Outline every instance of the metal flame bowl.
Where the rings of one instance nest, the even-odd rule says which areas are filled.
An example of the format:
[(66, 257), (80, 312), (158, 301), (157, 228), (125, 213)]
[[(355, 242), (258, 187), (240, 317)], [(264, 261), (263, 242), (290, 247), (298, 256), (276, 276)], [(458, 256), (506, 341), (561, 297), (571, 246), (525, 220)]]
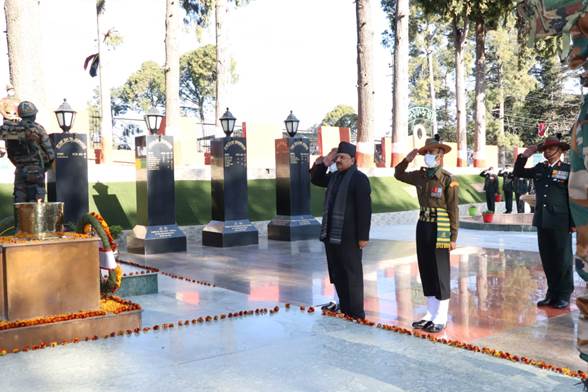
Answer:
[(63, 232), (63, 202), (29, 202), (25, 203), (14, 203), (15, 210), (16, 232), (16, 236), (23, 238), (44, 240), (45, 239), (58, 237), (58, 232)]

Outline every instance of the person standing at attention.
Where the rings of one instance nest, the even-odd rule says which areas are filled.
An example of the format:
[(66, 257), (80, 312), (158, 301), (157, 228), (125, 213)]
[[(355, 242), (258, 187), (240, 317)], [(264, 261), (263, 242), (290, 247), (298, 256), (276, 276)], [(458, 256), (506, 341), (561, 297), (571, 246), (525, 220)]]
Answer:
[[(365, 319), (362, 256), (362, 250), (368, 245), (371, 220), (371, 189), (368, 177), (357, 169), (355, 162), (356, 146), (346, 142), (341, 142), (338, 147), (336, 155), (330, 154), (325, 158), (319, 156), (311, 169), (311, 181), (314, 185), (327, 188), (325, 199), (320, 239), (325, 245), (329, 275), (331, 281), (335, 286), (340, 303), (341, 312), (351, 317), (361, 319)], [(333, 173), (327, 173), (327, 169), (332, 163), (333, 156), (338, 170)]]
[[(443, 156), (452, 149), (449, 146), (441, 143), (438, 135), (433, 138), (427, 139), (424, 147), (411, 151), (404, 160), (395, 167), (395, 179), (416, 186), (420, 210), (416, 231), (417, 258), (424, 294), (427, 299), (427, 312), (420, 320), (412, 323), (413, 328), (432, 333), (441, 332), (446, 326), (448, 319), (448, 315), (450, 292), (450, 251), (456, 248), (459, 220), (458, 197), (458, 183), (454, 179), (451, 174), (442, 168)], [(416, 171), (406, 172), (408, 164), (413, 161), (417, 154), (424, 155), (425, 167)]]

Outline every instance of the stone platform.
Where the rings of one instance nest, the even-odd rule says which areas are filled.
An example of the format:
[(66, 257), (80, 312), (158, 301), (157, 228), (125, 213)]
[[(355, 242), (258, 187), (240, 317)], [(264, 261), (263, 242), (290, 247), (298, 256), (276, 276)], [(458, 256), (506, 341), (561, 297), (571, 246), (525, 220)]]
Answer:
[(536, 231), (536, 228), (532, 224), (533, 214), (528, 213), (522, 214), (495, 214), (492, 223), (484, 223), (482, 216), (468, 217), (462, 217), (459, 224), (460, 228), (477, 230), (494, 231), (507, 231), (530, 232)]
[(103, 316), (91, 317), (83, 319), (76, 319), (60, 322), (8, 329), (0, 332), (0, 350), (12, 351), (14, 349), (22, 349), (26, 347), (32, 348), (33, 346), (55, 342), (59, 343), (65, 340), (78, 339), (82, 340), (87, 337), (91, 337), (96, 336), (101, 338), (114, 332), (133, 330), (141, 327), (141, 316), (142, 310), (135, 310), (116, 314), (107, 314)]
[(1, 258), (0, 263), (0, 319), (8, 320), (27, 319), (44, 316), (77, 312), (81, 310), (99, 310), (100, 291), (99, 284), (98, 238), (80, 239), (63, 239), (37, 241), (15, 240), (0, 243)]

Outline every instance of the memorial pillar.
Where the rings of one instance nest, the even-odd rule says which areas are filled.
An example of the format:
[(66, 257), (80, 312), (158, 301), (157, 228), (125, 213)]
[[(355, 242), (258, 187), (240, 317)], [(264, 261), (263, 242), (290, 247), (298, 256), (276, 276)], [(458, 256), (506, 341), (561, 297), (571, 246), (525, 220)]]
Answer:
[(204, 228), (202, 234), (202, 242), (204, 246), (225, 247), (240, 246), (258, 244), (258, 230), (250, 223), (248, 210), (247, 175), (247, 154), (245, 137), (228, 137), (218, 138), (211, 141), (211, 185), (212, 219)]
[(49, 202), (64, 202), (64, 223), (69, 226), (73, 226), (77, 225), (83, 215), (87, 214), (89, 209), (87, 148), (87, 134), (82, 134), (65, 132), (63, 133), (55, 133), (49, 135), (56, 156), (55, 161), (52, 167), (48, 172), (48, 176), (47, 193)]
[(187, 247), (186, 236), (176, 223), (173, 136), (149, 135), (136, 137), (135, 142), (136, 166), (136, 178), (137, 224), (127, 238), (127, 250), (132, 253), (150, 254), (186, 251)]
[(276, 202), (277, 214), (268, 225), (268, 238), (272, 240), (289, 241), (312, 239), (318, 239), (320, 232), (320, 223), (311, 215), (310, 204), (309, 139), (300, 137), (287, 137), (275, 140), (276, 162)]

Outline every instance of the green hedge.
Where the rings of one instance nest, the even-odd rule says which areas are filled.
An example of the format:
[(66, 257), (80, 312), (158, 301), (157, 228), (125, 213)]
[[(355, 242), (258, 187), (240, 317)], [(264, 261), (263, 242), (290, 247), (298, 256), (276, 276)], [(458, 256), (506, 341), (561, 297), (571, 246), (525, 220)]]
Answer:
[[(136, 217), (136, 195), (134, 182), (120, 182), (116, 183), (96, 183), (90, 185), (90, 211), (97, 211), (101, 213), (110, 225), (119, 225), (125, 228), (130, 228), (134, 225)], [(191, 225), (207, 223), (210, 219), (210, 181), (176, 181), (176, 213), (178, 225)], [(392, 177), (371, 177), (373, 211), (377, 213), (409, 210), (419, 208), (414, 187), (399, 182)], [(248, 183), (250, 220), (270, 220), (275, 214), (276, 201), (275, 196), (275, 180), (253, 180)], [(457, 176), (460, 184), (460, 202), (464, 204), (483, 202), (483, 193), (475, 191), (474, 185), (483, 182), (483, 178), (475, 175)], [(12, 186), (8, 184), (0, 184), (0, 217), (12, 215)], [(311, 207), (313, 215), (318, 216), (322, 215), (322, 205), (324, 197), (324, 189), (311, 186)]]

